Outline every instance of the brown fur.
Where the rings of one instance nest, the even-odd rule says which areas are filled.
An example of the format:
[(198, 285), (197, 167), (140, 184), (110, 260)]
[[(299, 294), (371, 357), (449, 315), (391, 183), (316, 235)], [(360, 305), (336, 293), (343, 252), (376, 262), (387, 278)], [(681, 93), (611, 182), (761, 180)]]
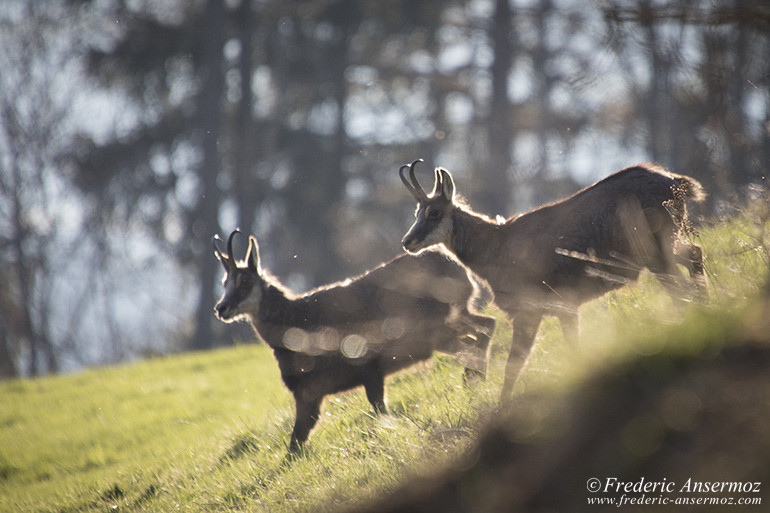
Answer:
[(679, 235), (689, 228), (684, 198), (701, 201), (705, 196), (699, 183), (692, 178), (667, 172), (658, 165), (646, 164), (621, 170), (565, 199), (498, 223), (455, 201), (454, 181), (448, 171), (437, 168), (434, 192), (429, 198), (416, 181), (407, 187), (416, 198), (425, 197), (419, 203), (415, 222), (402, 241), (406, 250), (415, 253), (438, 242), (493, 287), (497, 305), (513, 317), (514, 328), (513, 343), (507, 365), (503, 396), (506, 400), (529, 353), (543, 314), (559, 315), (566, 338), (576, 338), (578, 325), (578, 307), (583, 303), (636, 280), (643, 267), (652, 271), (672, 295), (679, 296), (681, 276), (676, 263), (688, 265), (692, 281), (701, 292), (705, 291), (701, 248), (683, 240)]
[(294, 395), (296, 406), (296, 418), (289, 449), (295, 451), (301, 447), (318, 419), (324, 396), (362, 386), (377, 413), (385, 413), (384, 377), (431, 357), (434, 350), (467, 357), (469, 367), (465, 376), (483, 376), (486, 370), (490, 337), (494, 330), (495, 320), (476, 311), (480, 290), (464, 268), (445, 253), (431, 252), (419, 256), (403, 255), (360, 276), (319, 288), (302, 295), (295, 295), (261, 269), (256, 241), (252, 236), (245, 262), (235, 263), (232, 257), (232, 234), (226, 255), (214, 248), (226, 271), (224, 295), (215, 308), (218, 317), (226, 322), (241, 319), (250, 321), (260, 338), (273, 349), (284, 382)]

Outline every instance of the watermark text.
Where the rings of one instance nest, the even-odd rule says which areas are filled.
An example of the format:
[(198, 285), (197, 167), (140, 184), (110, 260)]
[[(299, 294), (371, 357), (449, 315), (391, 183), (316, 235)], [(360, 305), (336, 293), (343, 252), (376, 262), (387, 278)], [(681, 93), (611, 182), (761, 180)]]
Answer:
[(642, 477), (632, 481), (623, 480), (613, 476), (591, 477), (586, 482), (586, 488), (589, 493), (588, 500), (589, 505), (624, 507), (629, 506), (669, 505), (673, 506), (692, 505), (762, 505), (762, 483), (758, 481), (717, 481), (699, 480), (692, 477), (682, 481), (676, 481), (665, 478), (654, 480)]

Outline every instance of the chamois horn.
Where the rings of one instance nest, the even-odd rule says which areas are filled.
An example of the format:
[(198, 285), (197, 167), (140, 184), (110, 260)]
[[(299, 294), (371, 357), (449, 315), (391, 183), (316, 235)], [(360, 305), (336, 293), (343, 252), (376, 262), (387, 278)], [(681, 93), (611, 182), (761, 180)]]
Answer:
[[(418, 202), (425, 202), (428, 198), (428, 197), (424, 190), (417, 180), (415, 174), (414, 168), (418, 162), (423, 162), (423, 159), (417, 159), (409, 165), (403, 165), (399, 170), (399, 175), (403, 183)], [(406, 169), (409, 169), (409, 181), (404, 173)]]
[(240, 234), (241, 232), (239, 228), (236, 228), (230, 235), (227, 242), (227, 251), (229, 259), (234, 262), (233, 249), (233, 241), (236, 234)]

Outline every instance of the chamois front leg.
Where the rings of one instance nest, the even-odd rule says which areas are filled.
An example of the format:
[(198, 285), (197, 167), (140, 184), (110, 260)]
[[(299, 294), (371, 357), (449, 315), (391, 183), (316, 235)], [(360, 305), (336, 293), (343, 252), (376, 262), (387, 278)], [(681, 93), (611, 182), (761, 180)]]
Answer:
[(374, 361), (364, 367), (364, 373), (362, 379), (367, 398), (372, 405), (376, 414), (387, 414), (387, 407), (385, 403), (385, 391), (384, 376), (378, 362)]
[(513, 324), (513, 340), (506, 366), (505, 375), (501, 397), (501, 402), (503, 406), (509, 405), (512, 399), (514, 385), (531, 351), (535, 337), (541, 322), (542, 316), (542, 312), (519, 312), (514, 315)]
[(486, 379), (486, 375), (489, 358), (490, 346), (490, 342), (496, 326), (496, 319), (492, 317), (475, 314), (469, 314), (475, 323), (473, 324), (475, 345), (483, 356), (476, 362), (474, 362), (474, 368), (466, 367), (464, 373), (464, 383), (469, 384)]
[(310, 432), (317, 422), (320, 416), (320, 408), (322, 399), (305, 400), (300, 398), (299, 394), (295, 394), (296, 410), (296, 416), (294, 428), (292, 432), (289, 447), (289, 451), (293, 453), (299, 452), (308, 437)]

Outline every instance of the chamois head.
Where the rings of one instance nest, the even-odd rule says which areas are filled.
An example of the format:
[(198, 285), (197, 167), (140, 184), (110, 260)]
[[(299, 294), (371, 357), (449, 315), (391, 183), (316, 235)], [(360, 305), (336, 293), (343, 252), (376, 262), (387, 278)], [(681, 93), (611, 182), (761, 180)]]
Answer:
[[(415, 221), (402, 240), (402, 244), (405, 250), (411, 253), (415, 253), (436, 244), (449, 244), (453, 226), (452, 213), (456, 207), (454, 202), (455, 196), (455, 188), (453, 179), (450, 173), (442, 168), (436, 168), (433, 192), (428, 196), (416, 179), (414, 169), (416, 164), (423, 161), (419, 159), (410, 164), (402, 166), (399, 171), (400, 177), (405, 186), (417, 200), (418, 204), (415, 214)], [(405, 172), (408, 168), (409, 177), (405, 176)]]
[(222, 240), (217, 234), (212, 240), (215, 255), (220, 261), (226, 272), (223, 284), (225, 290), (223, 295), (215, 307), (217, 317), (225, 322), (231, 322), (245, 315), (254, 315), (258, 313), (264, 285), (261, 275), (260, 261), (257, 242), (253, 236), (249, 236), (249, 245), (245, 260), (241, 262), (236, 262), (232, 250), (233, 238), (241, 231), (237, 229), (229, 236), (227, 243), (227, 253), (223, 255), (217, 243)]

